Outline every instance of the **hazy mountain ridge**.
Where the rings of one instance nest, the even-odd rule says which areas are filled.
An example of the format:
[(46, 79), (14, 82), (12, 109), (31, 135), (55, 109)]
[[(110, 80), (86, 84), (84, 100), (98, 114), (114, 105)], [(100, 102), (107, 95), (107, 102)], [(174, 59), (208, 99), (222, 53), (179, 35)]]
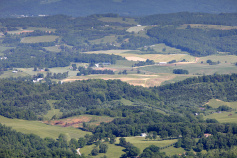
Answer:
[(101, 0), (97, 1), (91, 0), (29, 0), (15, 0), (10, 2), (5, 0), (0, 1), (0, 17), (16, 15), (22, 15), (35, 16), (40, 14), (49, 15), (60, 14), (64, 14), (72, 16), (84, 16), (92, 14), (109, 13), (115, 13), (126, 16), (138, 16), (155, 14), (162, 13), (170, 13), (186, 11), (193, 12), (221, 13), (222, 12), (237, 12), (237, 1), (233, 0), (213, 0), (207, 1), (201, 0), (197, 1), (193, 0), (172, 0), (168, 1), (154, 0), (147, 1), (141, 0), (125, 0), (121, 1), (115, 0)]

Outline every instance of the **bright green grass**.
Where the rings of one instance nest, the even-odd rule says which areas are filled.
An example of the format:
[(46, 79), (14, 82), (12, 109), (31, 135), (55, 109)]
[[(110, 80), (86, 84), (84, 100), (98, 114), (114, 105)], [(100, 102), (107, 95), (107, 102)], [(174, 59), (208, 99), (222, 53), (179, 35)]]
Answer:
[(137, 61), (133, 61), (123, 60), (117, 60), (115, 65), (111, 65), (107, 67), (115, 67), (113, 68), (118, 67), (116, 68), (130, 67), (131, 69), (132, 65), (136, 64), (134, 63), (139, 63)]
[(47, 101), (51, 107), (51, 110), (48, 111), (46, 115), (43, 116), (47, 119), (51, 119), (54, 115), (58, 116), (62, 115), (62, 112), (60, 112), (60, 109), (55, 109), (53, 103), (57, 102), (55, 101), (57, 100), (47, 100)]
[[(214, 113), (203, 117), (205, 118), (203, 119), (207, 119), (207, 118), (211, 119), (215, 119), (221, 123), (237, 123), (237, 113), (236, 115), (235, 111), (231, 111), (233, 112), (226, 112), (218, 113)], [(227, 116), (230, 114), (232, 114), (232, 116)]]
[(11, 72), (13, 71), (4, 71), (4, 74), (0, 75), (0, 78), (8, 78), (13, 77), (14, 78), (28, 76), (28, 74), (24, 72), (19, 72), (19, 71), (16, 73)]
[(142, 67), (141, 70), (148, 71), (156, 73), (172, 73), (173, 71), (173, 69), (183, 69), (188, 70), (190, 75), (193, 74), (200, 74), (211, 75), (215, 73), (222, 74), (237, 73), (237, 69), (236, 66), (229, 64), (207, 65), (209, 64), (176, 64), (176, 67), (175, 65), (167, 66), (156, 66)]
[(129, 100), (122, 98), (121, 101), (124, 105), (128, 106), (132, 106), (133, 104), (134, 103)]
[(147, 147), (151, 145), (155, 145), (159, 147), (163, 147), (174, 143), (177, 142), (177, 139), (170, 140), (156, 141), (148, 141), (143, 137), (126, 137), (126, 139), (125, 137), (126, 141), (131, 143), (135, 146), (139, 148), (141, 152)]
[(218, 108), (219, 106), (226, 105), (234, 109), (237, 109), (237, 102), (225, 102), (220, 100), (212, 99), (207, 103), (207, 104), (212, 107), (214, 108)]
[(21, 40), (21, 43), (33, 43), (48, 42), (52, 42), (56, 40), (59, 36), (49, 35), (45, 35), (47, 36), (40, 36), (30, 37), (26, 37)]
[(182, 154), (186, 151), (182, 148), (176, 148), (172, 146), (161, 150), (159, 151), (164, 152), (166, 153), (166, 155), (170, 156), (175, 155)]
[(175, 47), (170, 47), (164, 44), (165, 43), (159, 43), (161, 44), (156, 44), (151, 47), (152, 48), (157, 52), (160, 52), (166, 54), (188, 54), (188, 52), (182, 51), (179, 49), (173, 48)]
[(202, 57), (198, 60), (199, 64), (202, 60), (205, 64), (207, 60), (212, 60), (214, 62), (220, 61), (222, 63), (228, 63), (228, 64), (232, 63), (236, 63), (237, 61), (237, 56), (233, 55), (212, 55), (210, 56)]
[(176, 77), (170, 80), (165, 81), (160, 84), (163, 85), (177, 82), (184, 80), (188, 78), (192, 77), (194, 76), (188, 75), (176, 75)]
[[(105, 155), (109, 158), (118, 158), (123, 154), (125, 153), (122, 151), (124, 148), (120, 146), (114, 144), (106, 143), (108, 145), (108, 149), (107, 153), (103, 154), (105, 153), (100, 153), (96, 156), (93, 156), (93, 158), (99, 158)], [(81, 154), (85, 154), (86, 156), (91, 153), (91, 150), (96, 146), (94, 145), (89, 145), (91, 146), (86, 146), (80, 149)]]
[(20, 132), (27, 134), (33, 133), (41, 137), (41, 138), (50, 137), (56, 139), (61, 134), (66, 134), (68, 137), (68, 139), (74, 138), (79, 139), (77, 138), (82, 137), (86, 134), (90, 134), (90, 132), (86, 132), (81, 130), (69, 127), (63, 127), (47, 125), (41, 122), (37, 121), (30, 121), (18, 119), (11, 119), (1, 116), (0, 117), (0, 123), (11, 127), (17, 131)]
[(153, 65), (155, 66), (148, 66), (139, 68), (140, 70), (145, 71), (156, 73), (172, 73), (173, 71), (174, 70), (170, 67), (166, 66), (157, 66)]
[(211, 75), (215, 73), (222, 74), (224, 74), (237, 73), (237, 69), (236, 66), (229, 64), (225, 64), (226, 63), (222, 64), (215, 65), (203, 64), (188, 64), (172, 66), (171, 68), (176, 69), (185, 69), (189, 71), (189, 74), (200, 74)]
[[(208, 115), (204, 116), (205, 119), (209, 118), (210, 119), (215, 119), (217, 120), (221, 123), (237, 123), (237, 115), (236, 111), (230, 111), (232, 112), (227, 112), (215, 113)], [(236, 110), (237, 108), (237, 102), (225, 102), (220, 100), (212, 99), (207, 103), (207, 104), (214, 108), (217, 108), (222, 105), (226, 105), (231, 107), (232, 109)], [(232, 114), (231, 116), (227, 116), (230, 114)]]

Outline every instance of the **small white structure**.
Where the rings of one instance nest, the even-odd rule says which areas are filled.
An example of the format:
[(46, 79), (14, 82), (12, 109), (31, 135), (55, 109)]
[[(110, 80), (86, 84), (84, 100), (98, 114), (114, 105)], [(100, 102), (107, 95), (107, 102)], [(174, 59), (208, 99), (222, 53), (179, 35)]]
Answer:
[(141, 133), (141, 137), (146, 137), (148, 135), (145, 133)]
[(38, 82), (44, 79), (45, 78), (38, 78), (35, 80), (33, 80), (34, 83)]
[(162, 65), (164, 65), (168, 63), (166, 62), (160, 62), (157, 64)]

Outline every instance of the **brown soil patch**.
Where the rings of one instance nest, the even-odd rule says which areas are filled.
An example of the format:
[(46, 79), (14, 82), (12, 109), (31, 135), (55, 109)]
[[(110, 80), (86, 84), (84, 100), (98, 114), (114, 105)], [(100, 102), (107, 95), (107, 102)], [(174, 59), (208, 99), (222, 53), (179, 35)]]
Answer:
[(91, 116), (87, 115), (89, 116), (81, 116), (68, 118), (59, 120), (55, 120), (45, 121), (42, 123), (53, 125), (57, 125), (63, 127), (72, 127), (76, 128), (83, 127), (83, 124), (84, 122), (88, 123), (92, 125), (96, 125), (96, 126), (98, 125), (102, 122), (110, 122), (114, 119), (113, 118), (100, 116), (96, 117)]
[(66, 119), (58, 120), (45, 121), (44, 123), (52, 125), (58, 125), (62, 127), (67, 127), (71, 126), (76, 128), (81, 127), (82, 127), (82, 123), (84, 122), (88, 122), (93, 118), (85, 116), (81, 116), (77, 118), (70, 118)]
[(128, 60), (133, 61), (146, 61), (146, 59), (139, 57), (124, 57)]

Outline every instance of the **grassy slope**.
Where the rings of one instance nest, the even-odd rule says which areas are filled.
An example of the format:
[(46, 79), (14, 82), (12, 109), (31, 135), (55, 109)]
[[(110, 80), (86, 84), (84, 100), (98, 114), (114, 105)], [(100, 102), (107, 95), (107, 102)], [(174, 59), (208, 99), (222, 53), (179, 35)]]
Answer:
[(51, 111), (50, 109), (46, 115), (44, 115), (45, 118), (50, 119), (55, 115), (58, 116), (62, 115), (62, 112), (60, 112), (60, 109), (55, 109), (53, 105), (54, 102), (56, 102), (56, 100), (50, 100), (46, 101), (50, 104), (51, 108)]
[[(132, 144), (140, 149), (140, 153), (147, 147), (153, 144), (159, 147), (163, 147), (168, 145), (171, 144), (175, 143), (178, 140), (173, 140), (155, 141), (148, 141), (144, 139), (146, 138), (140, 137), (125, 137), (126, 141), (132, 143)], [(119, 146), (118, 147), (119, 139), (118, 137), (115, 144), (116, 145), (107, 143), (109, 147), (108, 150), (109, 151), (105, 154), (100, 154), (94, 157), (97, 158), (101, 157), (105, 155), (110, 158), (119, 158), (124, 152), (121, 150), (125, 149)], [(169, 151), (169, 150), (164, 149), (164, 150), (165, 151), (161, 150), (163, 152), (167, 152), (168, 155), (172, 155), (176, 154), (183, 153), (183, 151), (180, 147), (180, 149), (175, 149), (177, 148), (169, 147), (171, 148), (166, 148), (168, 149), (172, 148), (173, 149)], [(80, 149), (80, 151), (83, 155), (83, 153), (86, 155), (90, 154), (91, 150), (95, 147), (95, 145), (92, 145), (88, 146), (83, 147), (85, 148)]]
[[(100, 153), (96, 156), (92, 156), (95, 158), (99, 158), (105, 155), (109, 158), (118, 158), (123, 154), (125, 153), (122, 151), (124, 148), (114, 144), (107, 143), (105, 144), (108, 144), (108, 149), (107, 153), (103, 154), (105, 153)], [(89, 145), (91, 146), (86, 146), (80, 149), (81, 154), (83, 154), (87, 155), (91, 153), (91, 150), (96, 146), (94, 145)]]
[(56, 40), (59, 36), (57, 36), (51, 35), (53, 36), (47, 35), (49, 36), (40, 36), (30, 37), (26, 37), (21, 40), (21, 43), (33, 43), (48, 42), (52, 42)]
[(47, 125), (41, 122), (37, 121), (30, 121), (18, 119), (11, 119), (1, 116), (0, 117), (0, 123), (11, 127), (17, 131), (20, 132), (27, 134), (33, 133), (43, 138), (48, 137), (54, 138), (54, 139), (58, 138), (59, 134), (66, 134), (68, 137), (68, 139), (73, 138), (79, 139), (77, 138), (82, 137), (86, 134), (90, 134), (91, 133), (87, 132), (77, 129), (68, 127), (66, 128), (55, 126)]
[(159, 147), (163, 147), (174, 143), (177, 142), (177, 139), (171, 140), (155, 141), (148, 141), (143, 137), (126, 137), (126, 141), (131, 143), (135, 146), (139, 148), (141, 152), (147, 147), (151, 145), (155, 145)]
[[(208, 118), (211, 119), (215, 119), (217, 120), (221, 123), (237, 123), (237, 115), (236, 111), (231, 111), (233, 112), (228, 112), (214, 113), (203, 117), (206, 119)], [(209, 105), (214, 108), (217, 108), (222, 105), (226, 105), (231, 107), (232, 109), (236, 110), (237, 108), (237, 102), (226, 102), (214, 99), (213, 99), (209, 101), (208, 104)], [(229, 114), (232, 114), (230, 117)]]

